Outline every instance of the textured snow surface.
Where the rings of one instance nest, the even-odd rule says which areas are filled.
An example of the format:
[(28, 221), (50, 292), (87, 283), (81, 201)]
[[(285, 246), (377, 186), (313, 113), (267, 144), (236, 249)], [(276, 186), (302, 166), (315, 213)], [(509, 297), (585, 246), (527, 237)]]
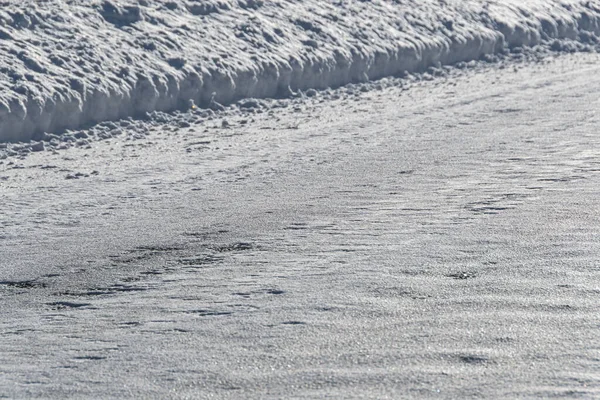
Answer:
[(476, 59), (511, 48), (549, 43), (556, 38), (594, 44), (600, 31), (600, 0), (531, 1), (386, 0), (359, 1), (307, 0), (172, 0), (111, 1), (65, 0), (31, 1), (0, 1), (0, 141), (30, 140), (45, 132), (58, 132), (108, 120), (144, 115), (148, 112), (185, 109), (195, 104), (205, 107), (217, 108), (240, 99), (285, 96), (294, 91), (331, 87), (425, 69), (432, 66)]
[[(15, 154), (0, 162), (0, 399), (262, 399), (342, 399), (346, 400), (449, 399), (600, 399), (600, 314), (597, 307), (600, 294), (600, 53), (580, 53), (524, 62), (473, 63), (476, 68), (449, 68), (449, 76), (375, 89), (390, 78), (272, 102), (288, 106), (241, 111), (236, 105), (198, 120), (208, 110), (169, 113), (170, 120), (132, 121), (119, 136), (61, 149)], [(83, 130), (62, 135), (79, 137)]]

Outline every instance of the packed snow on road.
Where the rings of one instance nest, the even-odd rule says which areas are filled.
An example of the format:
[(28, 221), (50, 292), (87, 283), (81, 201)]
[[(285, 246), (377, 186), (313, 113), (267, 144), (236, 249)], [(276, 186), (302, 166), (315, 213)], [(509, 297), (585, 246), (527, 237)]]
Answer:
[(0, 1), (0, 398), (148, 398), (289, 399), (508, 398), (600, 398), (599, 334), (600, 254), (600, 0), (481, 0), (327, 0), (94, 0)]

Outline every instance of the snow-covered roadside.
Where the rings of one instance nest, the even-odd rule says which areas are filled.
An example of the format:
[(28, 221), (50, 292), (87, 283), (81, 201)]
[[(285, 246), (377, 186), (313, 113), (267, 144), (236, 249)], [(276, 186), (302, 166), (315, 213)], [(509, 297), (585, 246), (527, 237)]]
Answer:
[(142, 115), (148, 112), (190, 108), (194, 104), (215, 109), (239, 99), (287, 96), (293, 91), (331, 87), (470, 60), (516, 48), (544, 43), (559, 49), (565, 45), (555, 39), (569, 39), (581, 48), (590, 49), (597, 45), (600, 28), (600, 0), (541, 1), (440, 1), (434, 0), (304, 1), (220, 0), (67, 1), (54, 0), (43, 2), (4, 1), (0, 10), (0, 141), (17, 141), (40, 137), (43, 132), (59, 132), (103, 121)]

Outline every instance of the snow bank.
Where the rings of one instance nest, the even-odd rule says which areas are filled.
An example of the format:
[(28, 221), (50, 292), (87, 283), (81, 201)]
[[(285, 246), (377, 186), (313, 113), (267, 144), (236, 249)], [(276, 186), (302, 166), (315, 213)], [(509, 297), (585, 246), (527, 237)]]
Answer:
[(532, 46), (558, 37), (595, 43), (600, 32), (600, 0), (502, 0), (286, 0), (141, 0), (137, 1), (89, 0), (0, 1), (0, 141), (28, 140), (44, 132), (57, 132), (103, 121), (141, 115), (154, 110), (165, 111), (190, 107), (192, 103), (214, 107), (248, 97), (260, 98), (286, 95), (299, 89), (331, 87), (423, 69), (429, 66), (476, 59), (486, 54), (504, 51), (508, 47)]

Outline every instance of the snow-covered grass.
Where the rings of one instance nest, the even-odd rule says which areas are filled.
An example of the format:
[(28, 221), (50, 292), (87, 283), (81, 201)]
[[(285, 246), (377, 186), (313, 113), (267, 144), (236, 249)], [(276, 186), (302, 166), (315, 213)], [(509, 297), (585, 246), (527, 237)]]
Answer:
[(591, 46), (597, 44), (600, 31), (600, 0), (505, 0), (501, 2), (490, 0), (378, 0), (364, 1), (342, 0), (170, 0), (109, 1), (97, 0), (50, 0), (42, 2), (7, 0), (0, 2), (0, 141), (28, 140), (46, 132), (58, 132), (108, 120), (143, 115), (148, 112), (184, 109), (194, 105), (216, 108), (243, 98), (285, 97), (293, 91), (331, 87), (425, 69), (430, 66), (477, 59), (485, 55), (504, 52), (508, 49), (545, 43), (551, 46), (563, 47), (556, 39), (567, 39)]

